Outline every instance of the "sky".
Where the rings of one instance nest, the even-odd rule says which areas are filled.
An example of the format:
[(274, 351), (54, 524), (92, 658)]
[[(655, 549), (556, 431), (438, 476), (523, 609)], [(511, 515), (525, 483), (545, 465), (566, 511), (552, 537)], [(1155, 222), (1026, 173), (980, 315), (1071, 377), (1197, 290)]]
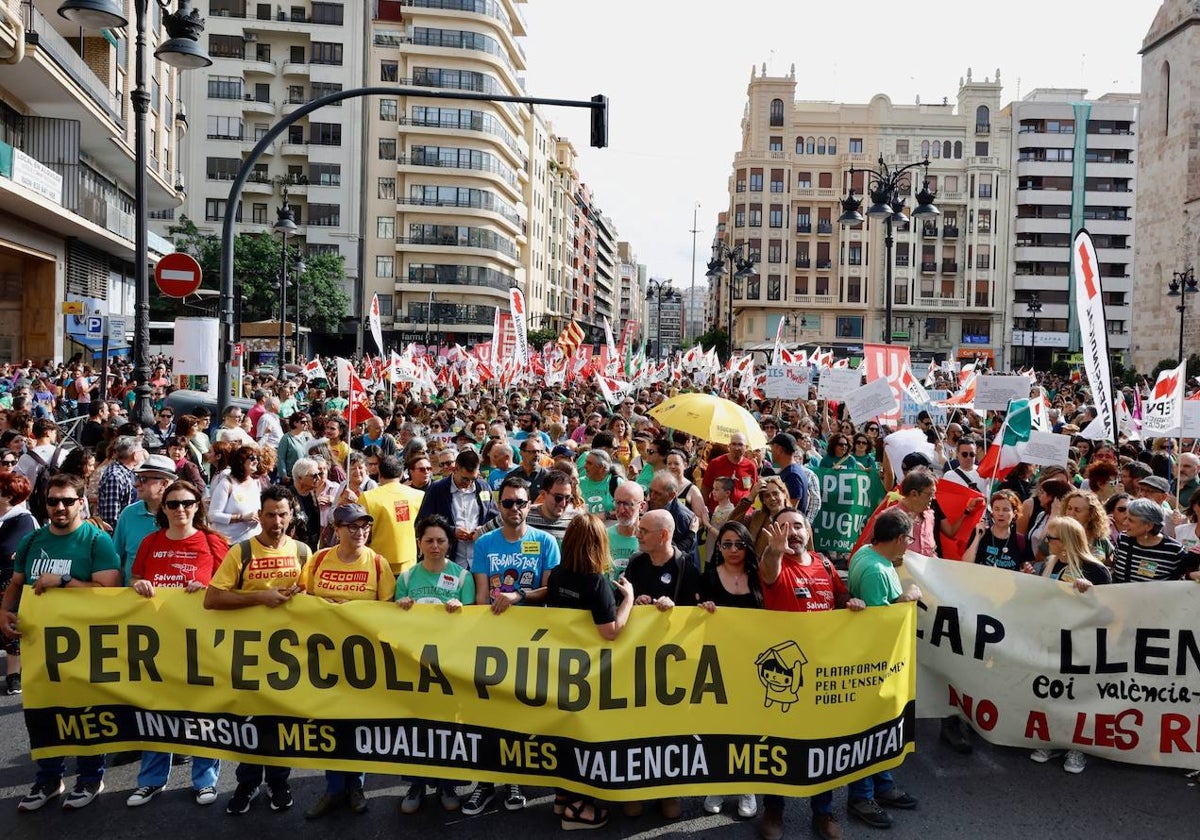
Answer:
[(881, 92), (897, 103), (955, 101), (959, 80), (971, 68), (976, 81), (1000, 71), (1004, 105), (1039, 87), (1086, 88), (1093, 98), (1109, 92), (1140, 92), (1140, 47), (1161, 0), (1131, 0), (1099, 4), (1091, 0), (1011, 0), (1002, 3), (968, 0), (907, 6), (880, 0), (845, 2), (754, 0), (720, 3), (692, 0), (530, 0), (520, 6), (529, 34), (522, 41), (529, 62), (525, 76), (528, 95), (583, 100), (601, 92), (609, 97), (609, 148), (590, 149), (588, 114), (583, 109), (545, 109), (557, 135), (571, 139), (580, 154), (580, 175), (649, 273), (688, 289), (693, 277), (693, 212), (698, 202), (695, 277), (701, 287), (718, 214), (728, 203), (727, 181), (740, 140), (740, 124), (752, 67), (782, 77), (796, 64), (798, 99), (864, 103)]

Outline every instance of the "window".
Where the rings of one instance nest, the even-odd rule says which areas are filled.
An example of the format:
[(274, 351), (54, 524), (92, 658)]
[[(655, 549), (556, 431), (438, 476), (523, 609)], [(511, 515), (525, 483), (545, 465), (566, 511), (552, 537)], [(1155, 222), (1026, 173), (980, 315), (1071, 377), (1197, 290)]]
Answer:
[[(206, 199), (205, 220), (214, 222), (223, 221), (226, 212), (227, 204), (227, 200), (223, 199)], [(235, 217), (235, 221), (241, 222), (241, 204), (239, 201)]]
[(781, 228), (784, 226), (783, 215), (783, 210), (781, 205), (771, 205), (769, 212), (769, 227), (776, 228)]
[(773, 301), (779, 301), (781, 298), (781, 278), (777, 275), (769, 275), (767, 283), (767, 299)]
[(811, 232), (811, 208), (807, 207), (798, 207), (796, 210), (796, 231), (799, 233), (807, 233)]
[(311, 43), (311, 64), (342, 66), (343, 62), (343, 44), (335, 42), (315, 42)]
[(207, 127), (207, 139), (218, 139), (241, 140), (243, 136), (243, 120), (239, 117), (225, 117), (210, 115), (206, 117)]
[(962, 339), (963, 343), (977, 344), (989, 344), (991, 341), (990, 337), (991, 323), (988, 319), (966, 319), (964, 318), (962, 322)]
[(252, 222), (256, 224), (268, 224), (268, 205), (265, 203), (254, 203), (252, 206)]
[(335, 227), (340, 226), (340, 205), (334, 204), (322, 204), (310, 202), (308, 206), (309, 214), (309, 224), (315, 226), (326, 226)]
[(978, 192), (978, 197), (983, 198), (992, 198), (992, 190), (991, 175), (979, 175)]
[(382, 99), (379, 103), (379, 119), (386, 121), (398, 121), (398, 100), (392, 99)]
[(331, 25), (342, 25), (344, 18), (343, 5), (339, 3), (319, 2), (314, 1), (311, 6), (313, 23)]
[(921, 142), (921, 154), (922, 158), (927, 158), (930, 153), (930, 144), (927, 140)]
[(783, 152), (783, 138), (780, 136), (773, 136), (769, 138), (768, 150), (774, 152)]
[(896, 141), (896, 151), (897, 155), (909, 155), (909, 141), (906, 139)]
[(291, 104), (305, 103), (306, 99), (304, 85), (289, 85), (287, 88), (287, 96), (286, 103)]
[(782, 126), (784, 123), (784, 104), (781, 99), (775, 98), (770, 104), (770, 126)]
[[(313, 81), (311, 84), (311, 99), (316, 99), (333, 93), (340, 92), (343, 88), (340, 83), (324, 82)], [(331, 107), (340, 107), (342, 102), (329, 103)]]
[(749, 212), (749, 227), (761, 227), (761, 214), (762, 212), (761, 205), (751, 205)]
[[(378, 279), (389, 279), (394, 277), (394, 256), (376, 256), (376, 261), (375, 274)], [(383, 315), (382, 308), (382, 304), (380, 314)]]
[(761, 296), (761, 278), (757, 276), (752, 276), (747, 278), (746, 287), (746, 298), (749, 300), (758, 300)]
[(394, 302), (392, 294), (379, 294), (378, 296), (380, 315), (385, 318), (391, 318), (394, 313)]
[(816, 153), (822, 155), (826, 153), (826, 142), (824, 137), (822, 137), (817, 139), (817, 149)]
[(315, 123), (310, 123), (309, 143), (316, 145), (337, 146), (341, 146), (342, 125), (334, 123)]
[(236, 176), (242, 162), (240, 158), (225, 158), (207, 157), (206, 162), (206, 177), (210, 180), (232, 181)]
[(805, 149), (805, 153), (809, 155), (815, 154), (815, 138), (809, 137), (806, 141)]
[(298, 64), (306, 64), (305, 50), (303, 46), (295, 45), (289, 48), (289, 63)]
[(838, 316), (836, 323), (836, 333), (839, 338), (863, 338), (863, 318), (860, 316)]
[(832, 180), (832, 172), (820, 172), (818, 175), (818, 187), (822, 189), (830, 189), (833, 187)]
[(207, 81), (207, 97), (215, 99), (243, 99), (243, 80), (239, 77), (210, 76)]
[(396, 235), (395, 232), (395, 216), (379, 216), (377, 219), (377, 230), (376, 237), (382, 239), (394, 239)]
[(740, 228), (745, 226), (746, 216), (744, 207), (740, 205), (735, 209), (735, 222), (734, 226)]
[(804, 137), (797, 137), (795, 141), (795, 152), (797, 155), (801, 155), (805, 153), (805, 142)]
[(210, 56), (214, 58), (232, 58), (240, 60), (244, 58), (244, 41), (240, 35), (222, 35), (210, 34), (208, 51)]
[(782, 254), (782, 245), (780, 240), (771, 240), (768, 245), (768, 263), (780, 263), (783, 261)]
[(933, 141), (931, 145), (931, 155), (933, 159), (939, 159), (941, 155), (942, 144), (938, 141)]
[(863, 153), (863, 142), (862, 138), (851, 138), (849, 141), (849, 145), (848, 149), (850, 153)]
[(827, 153), (834, 156), (837, 152), (837, 144), (835, 138), (829, 138), (827, 148)]
[(979, 105), (976, 110), (976, 132), (986, 132), (990, 131), (990, 113), (989, 108), (985, 105)]
[(378, 156), (380, 160), (397, 160), (397, 142), (396, 138), (380, 138), (378, 147), (379, 151)]
[(325, 243), (308, 244), (306, 250), (306, 255), (311, 257), (326, 254), (335, 256), (340, 256), (340, 249), (337, 244)]
[(379, 177), (377, 181), (377, 198), (387, 200), (395, 200), (396, 196), (396, 177)]
[(330, 163), (314, 163), (310, 164), (308, 178), (310, 184), (321, 186), (340, 186), (340, 164)]
[(380, 77), (381, 81), (394, 83), (398, 81), (399, 77), (398, 72), (398, 62), (385, 60), (381, 62), (381, 66)]
[(749, 186), (750, 191), (755, 192), (761, 192), (763, 189), (763, 174), (762, 170), (752, 170), (750, 175)]
[(798, 172), (796, 176), (797, 180), (797, 188), (802, 189), (809, 189), (812, 187), (811, 176), (811, 172)]

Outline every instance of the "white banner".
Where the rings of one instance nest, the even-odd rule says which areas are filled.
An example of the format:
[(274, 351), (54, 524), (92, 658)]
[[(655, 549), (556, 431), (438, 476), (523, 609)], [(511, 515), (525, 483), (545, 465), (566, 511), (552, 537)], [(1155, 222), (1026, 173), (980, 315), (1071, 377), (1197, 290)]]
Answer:
[(1183, 410), (1183, 421), (1182, 436), (1189, 438), (1200, 438), (1200, 400), (1194, 399), (1185, 399)]
[(520, 370), (528, 369), (530, 361), (525, 303), (524, 296), (520, 289), (514, 287), (509, 289), (510, 307), (515, 338), (516, 361)]
[(1122, 762), (1190, 768), (1200, 767), (1196, 751), (1200, 728), (1195, 708), (1200, 698), (1200, 645), (1194, 626), (1200, 602), (1200, 587), (1190, 582), (1161, 582), (1097, 586), (1082, 594), (1070, 583), (1017, 572), (909, 554), (900, 570), (902, 577), (919, 585), (923, 594), (918, 611), (918, 715), (940, 716), (957, 707), (982, 737), (994, 744), (1017, 747), (1072, 749)]
[(821, 367), (818, 385), (818, 395), (819, 399), (842, 400), (848, 394), (862, 385), (862, 370), (847, 368), (835, 368)]
[(373, 293), (368, 319), (370, 332), (381, 354), (386, 354), (383, 342), (381, 324), (380, 306), (378, 293)]
[(1177, 368), (1160, 372), (1149, 398), (1143, 403), (1141, 432), (1144, 437), (1182, 437), (1184, 401), (1185, 364), (1181, 363)]
[(1092, 401), (1099, 415), (1092, 423), (1099, 424), (1107, 440), (1116, 441), (1116, 425), (1113, 406), (1106, 326), (1098, 259), (1090, 236), (1085, 229), (1076, 234), (1073, 245), (1074, 304), (1082, 338), (1082, 349), (1087, 377), (1092, 393)]
[(846, 395), (843, 400), (849, 415), (855, 423), (861, 423), (874, 418), (891, 414), (898, 411), (899, 402), (891, 384), (885, 376), (880, 376), (863, 385)]
[(810, 375), (811, 369), (807, 366), (769, 365), (766, 370), (766, 377), (764, 387), (764, 395), (771, 399), (808, 399)]
[(1031, 388), (1030, 380), (1025, 375), (999, 376), (988, 375), (978, 377), (974, 406), (978, 411), (993, 410), (1007, 410), (1010, 401), (1017, 399), (1029, 399)]

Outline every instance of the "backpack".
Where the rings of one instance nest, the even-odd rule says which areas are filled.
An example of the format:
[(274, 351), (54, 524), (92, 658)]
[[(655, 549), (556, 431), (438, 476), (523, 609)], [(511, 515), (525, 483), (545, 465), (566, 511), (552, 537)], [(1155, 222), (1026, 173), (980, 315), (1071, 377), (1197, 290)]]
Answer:
[(35, 462), (38, 466), (32, 485), (32, 489), (28, 502), (28, 508), (40, 525), (45, 525), (48, 520), (46, 502), (50, 480), (59, 472), (59, 463), (63, 442), (59, 440), (48, 464), (32, 447), (27, 453)]
[[(245, 572), (253, 558), (252, 551), (252, 539), (246, 539), (237, 544), (240, 551), (240, 565), (234, 591), (240, 591), (243, 586)], [(297, 558), (302, 569), (311, 556), (311, 550), (307, 544), (298, 540), (293, 540), (299, 549)]]

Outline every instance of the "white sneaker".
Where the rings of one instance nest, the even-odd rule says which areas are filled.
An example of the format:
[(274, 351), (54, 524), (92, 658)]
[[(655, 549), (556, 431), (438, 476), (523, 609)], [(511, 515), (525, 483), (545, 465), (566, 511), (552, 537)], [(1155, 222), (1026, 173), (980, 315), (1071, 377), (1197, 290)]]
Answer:
[(1031, 760), (1038, 763), (1045, 763), (1062, 754), (1062, 750), (1055, 750), (1040, 748), (1032, 751), (1030, 755)]
[(744, 819), (749, 819), (754, 817), (757, 813), (757, 805), (756, 796), (752, 794), (740, 795), (738, 802), (738, 816)]
[(1086, 767), (1087, 759), (1085, 755), (1078, 751), (1074, 750), (1067, 750), (1064, 764), (1064, 770), (1069, 773), (1076, 774), (1082, 773)]
[(703, 803), (703, 810), (710, 814), (715, 814), (720, 813), (724, 802), (724, 797), (716, 795), (709, 795), (704, 798)]

